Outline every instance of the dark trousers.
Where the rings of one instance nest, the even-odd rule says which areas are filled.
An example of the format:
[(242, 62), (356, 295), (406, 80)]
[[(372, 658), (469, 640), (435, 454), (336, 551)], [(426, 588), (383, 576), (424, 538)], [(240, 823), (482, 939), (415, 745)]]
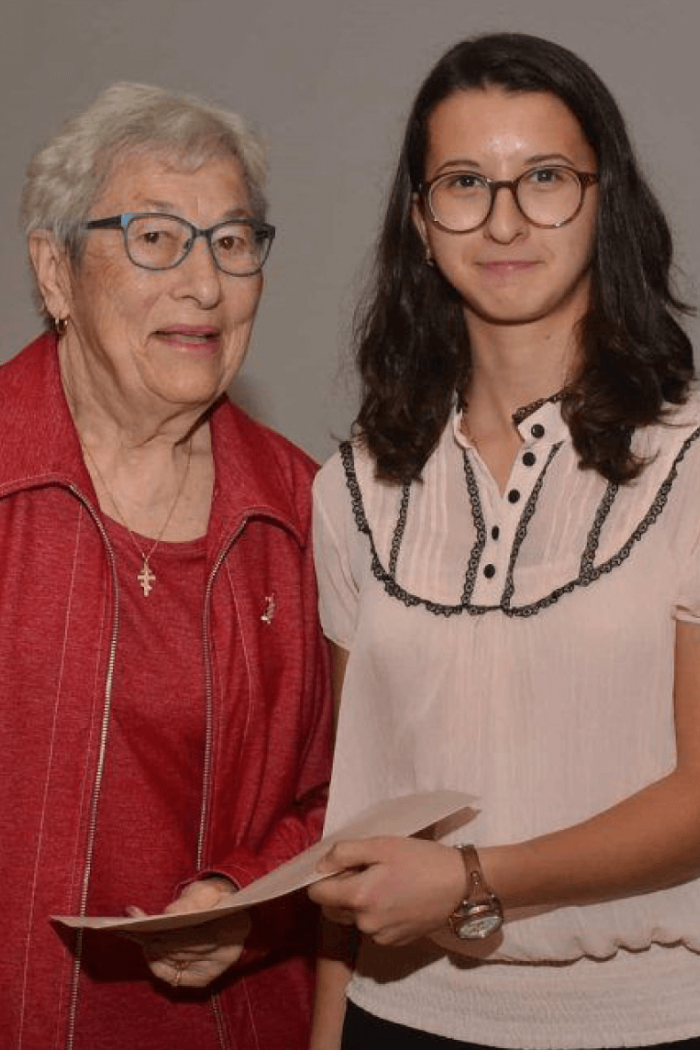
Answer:
[[(341, 1050), (499, 1050), (497, 1048), (454, 1040), (386, 1021), (371, 1014), (348, 1002), (342, 1039)], [(687, 1040), (658, 1044), (644, 1050), (700, 1050), (700, 1037)]]

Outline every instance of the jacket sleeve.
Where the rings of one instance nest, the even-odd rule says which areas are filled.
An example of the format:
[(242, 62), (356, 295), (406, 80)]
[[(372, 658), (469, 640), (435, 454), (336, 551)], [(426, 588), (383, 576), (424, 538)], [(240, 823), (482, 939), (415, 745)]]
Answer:
[[(216, 832), (205, 869), (197, 875), (223, 874), (241, 889), (312, 845), (321, 837), (330, 775), (332, 740), (332, 707), (329, 651), (318, 621), (318, 602), (310, 539), (300, 552), (297, 547), (297, 569), (293, 585), (277, 594), (278, 609), (272, 625), (255, 626), (256, 636), (270, 645), (277, 618), (282, 632), (285, 605), (296, 605), (289, 636), (280, 637), (276, 658), (260, 648), (253, 675), (268, 673), (269, 686), (250, 702), (253, 707), (258, 698), (265, 717), (250, 715), (242, 741), (231, 740), (224, 758), (217, 756)], [(303, 944), (312, 951), (316, 914), (305, 894), (295, 894), (252, 909), (253, 928), (240, 967), (250, 963), (260, 954), (269, 954), (283, 945)], [(247, 569), (251, 567), (250, 550), (238, 551)], [(255, 608), (255, 619), (260, 622), (260, 603)]]
[(308, 848), (321, 837), (331, 765), (332, 737), (332, 705), (328, 643), (321, 632), (311, 538), (310, 478), (307, 473), (295, 483), (295, 499), (302, 504), (300, 526), (295, 534), (263, 518), (249, 521), (232, 547), (223, 567), (219, 600), (212, 612), (213, 675), (215, 694), (221, 698), (215, 715), (211, 810), (205, 854), (206, 872), (225, 874), (241, 888)]

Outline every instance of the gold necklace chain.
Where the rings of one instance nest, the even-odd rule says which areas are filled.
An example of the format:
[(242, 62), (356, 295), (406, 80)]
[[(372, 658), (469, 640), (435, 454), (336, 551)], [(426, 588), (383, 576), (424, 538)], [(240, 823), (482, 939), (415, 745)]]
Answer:
[(189, 439), (186, 466), (176, 494), (164, 523), (157, 536), (150, 550), (146, 553), (142, 550), (126, 520), (115, 497), (106, 482), (90, 450), (79, 436), (81, 446), (86, 454), (114, 508), (121, 523), (127, 531), (135, 548), (143, 560), (143, 564), (137, 576), (137, 580), (142, 588), (145, 598), (149, 596), (156, 578), (150, 566), (150, 560), (160, 543), (170, 522), (182, 494), (189, 473), (192, 451), (192, 437)]

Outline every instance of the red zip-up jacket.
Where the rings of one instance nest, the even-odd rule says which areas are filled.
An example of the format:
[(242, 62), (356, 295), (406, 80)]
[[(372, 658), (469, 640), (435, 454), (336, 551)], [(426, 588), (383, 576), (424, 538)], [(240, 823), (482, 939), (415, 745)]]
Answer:
[[(119, 974), (119, 952), (139, 952), (133, 944), (103, 933), (77, 937), (50, 923), (50, 915), (87, 913), (96, 875), (90, 872), (99, 824), (102, 772), (110, 750), (112, 673), (120, 642), (120, 597), (112, 550), (61, 387), (54, 336), (44, 335), (0, 370), (0, 889), (3, 911), (0, 957), (0, 1046), (5, 1050), (134, 1050), (303, 1050), (308, 1038), (315, 915), (302, 896), (254, 910), (254, 927), (241, 962), (216, 983), (215, 993), (174, 993), (148, 976), (136, 982)], [(311, 844), (320, 834), (330, 759), (330, 703), (327, 652), (319, 631), (309, 535), (312, 461), (282, 438), (252, 421), (223, 397), (211, 414), (216, 479), (207, 543), (207, 581), (200, 639), (205, 671), (206, 740), (197, 859), (183, 858), (184, 878), (219, 871), (243, 886)], [(106, 954), (116, 969), (107, 983), (91, 963)], [(165, 886), (163, 902), (175, 896), (178, 887)], [(274, 596), (274, 617), (262, 617)], [(89, 1006), (98, 993), (100, 1005), (101, 1015)], [(158, 871), (143, 873), (156, 886)]]

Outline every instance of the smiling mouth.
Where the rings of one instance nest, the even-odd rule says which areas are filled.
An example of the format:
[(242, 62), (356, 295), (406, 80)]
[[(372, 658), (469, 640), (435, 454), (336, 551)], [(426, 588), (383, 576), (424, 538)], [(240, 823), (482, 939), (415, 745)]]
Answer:
[(218, 330), (212, 329), (203, 329), (171, 328), (157, 331), (156, 335), (160, 338), (173, 344), (185, 347), (210, 347), (218, 342), (220, 334)]
[(532, 268), (538, 264), (536, 260), (495, 260), (493, 261), (480, 263), (481, 268), (488, 272), (499, 273), (510, 273)]

